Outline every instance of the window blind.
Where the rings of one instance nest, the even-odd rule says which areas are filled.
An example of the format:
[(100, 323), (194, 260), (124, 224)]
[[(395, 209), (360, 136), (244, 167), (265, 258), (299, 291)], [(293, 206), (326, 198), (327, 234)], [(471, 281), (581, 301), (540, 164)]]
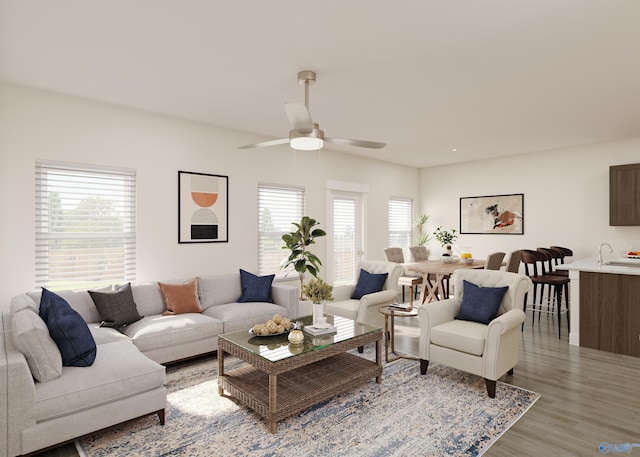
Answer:
[(281, 273), (280, 265), (290, 252), (283, 249), (282, 235), (296, 229), (292, 222), (299, 222), (304, 214), (304, 199), (305, 195), (304, 188), (265, 184), (258, 184), (258, 219), (259, 223), (258, 236), (258, 269), (260, 275)]
[(333, 223), (334, 245), (334, 285), (352, 284), (356, 282), (357, 278), (355, 278), (356, 262), (356, 202), (354, 199), (342, 198), (335, 198), (333, 204)]
[(405, 261), (409, 261), (411, 257), (409, 248), (412, 244), (413, 199), (392, 197), (389, 200), (389, 247), (402, 247)]
[(36, 162), (36, 244), (35, 275), (36, 287), (46, 287), (53, 290), (68, 289), (83, 289), (135, 280), (136, 260), (136, 174), (134, 170), (113, 169), (79, 165)]

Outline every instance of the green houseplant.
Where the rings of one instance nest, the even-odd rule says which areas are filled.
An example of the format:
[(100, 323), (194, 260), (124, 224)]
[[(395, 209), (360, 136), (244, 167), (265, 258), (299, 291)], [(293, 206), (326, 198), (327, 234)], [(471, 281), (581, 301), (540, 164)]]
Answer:
[(315, 244), (315, 238), (326, 236), (326, 232), (319, 228), (313, 228), (320, 224), (314, 219), (304, 215), (299, 223), (293, 223), (297, 230), (283, 235), (282, 239), (285, 244), (282, 249), (288, 249), (290, 252), (289, 256), (284, 260), (281, 268), (285, 269), (291, 266), (299, 273), (301, 299), (303, 300), (304, 273), (308, 272), (316, 279), (322, 262), (317, 256), (308, 250), (308, 246)]
[(429, 232), (425, 231), (423, 227), (428, 221), (430, 216), (426, 213), (422, 213), (415, 216), (414, 221), (414, 226), (417, 232), (414, 238), (414, 244), (418, 246), (422, 246), (431, 240), (431, 236)]
[(447, 250), (450, 250), (453, 243), (457, 238), (456, 230), (452, 229), (449, 231), (443, 230), (440, 225), (433, 233), (435, 238), (442, 246), (447, 248)]

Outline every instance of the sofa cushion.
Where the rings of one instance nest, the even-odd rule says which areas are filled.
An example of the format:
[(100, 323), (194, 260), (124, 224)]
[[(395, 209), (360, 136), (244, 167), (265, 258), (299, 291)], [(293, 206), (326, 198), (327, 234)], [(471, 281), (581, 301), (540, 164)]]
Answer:
[(481, 287), (463, 279), (463, 292), (462, 301), (459, 314), (455, 319), (466, 320), (485, 324), (489, 324), (496, 316), (503, 298), (509, 286), (499, 287)]
[(62, 373), (62, 358), (59, 350), (56, 344), (51, 337), (47, 326), (40, 316), (30, 309), (24, 309), (12, 314), (12, 327), (13, 339), (16, 346), (24, 355), (33, 376), (37, 381), (46, 382), (59, 377)]
[(163, 313), (166, 309), (162, 292), (157, 282), (152, 283), (132, 284), (132, 294), (139, 313), (142, 316), (158, 315)]
[(223, 324), (219, 321), (203, 314), (193, 313), (148, 316), (126, 327), (123, 332), (132, 339), (136, 347), (143, 352), (164, 347), (187, 343), (207, 338), (212, 338), (223, 332)]
[(122, 341), (128, 342), (132, 344), (131, 340), (128, 336), (113, 328), (100, 326), (100, 323), (92, 323), (87, 325), (95, 341), (98, 346), (111, 342)]
[(325, 312), (329, 314), (338, 315), (355, 321), (357, 317), (360, 305), (360, 301), (355, 299), (344, 300), (325, 303)]
[(272, 303), (262, 302), (255, 302), (251, 303), (231, 303), (210, 307), (203, 312), (204, 315), (212, 317), (224, 323), (224, 332), (227, 332), (244, 329), (248, 330), (258, 323), (263, 323), (272, 318), (275, 314), (279, 314), (284, 317), (288, 317), (288, 310), (281, 306)]
[(162, 313), (166, 315), (188, 313), (200, 313), (202, 310), (198, 296), (198, 285), (197, 287), (198, 278), (195, 278), (182, 284), (176, 284), (157, 282), (160, 288), (166, 305), (166, 310)]
[(120, 287), (113, 291), (108, 292), (104, 291), (90, 290), (88, 291), (98, 310), (104, 326), (118, 328), (136, 321), (141, 318), (137, 310), (136, 304), (133, 298), (130, 282)]
[(360, 299), (364, 295), (365, 295), (381, 291), (389, 273), (372, 274), (361, 268), (359, 277), (353, 294), (351, 298), (354, 299)]
[(242, 292), (241, 296), (237, 300), (238, 303), (254, 302), (266, 302), (273, 303), (273, 300), (271, 296), (271, 287), (275, 274), (263, 276), (257, 276), (240, 268), (240, 276)]
[(483, 354), (486, 333), (487, 329), (486, 325), (469, 321), (455, 320), (431, 327), (431, 343), (437, 345), (478, 356)]
[(37, 422), (92, 408), (99, 405), (130, 397), (162, 386), (165, 378), (165, 368), (142, 354), (130, 342), (114, 342), (102, 345), (94, 363), (90, 368), (64, 367), (62, 376), (46, 383), (36, 384), (36, 402), (32, 415)]
[(199, 277), (198, 284), (201, 307), (206, 309), (212, 306), (223, 304), (236, 302), (242, 291), (239, 272), (231, 274), (217, 275), (203, 277)]
[(94, 362), (96, 355), (96, 344), (86, 323), (80, 315), (63, 298), (48, 290), (43, 288), (40, 304), (40, 316), (46, 324), (52, 337), (59, 349), (62, 357), (63, 366), (73, 366), (84, 367), (89, 366)]

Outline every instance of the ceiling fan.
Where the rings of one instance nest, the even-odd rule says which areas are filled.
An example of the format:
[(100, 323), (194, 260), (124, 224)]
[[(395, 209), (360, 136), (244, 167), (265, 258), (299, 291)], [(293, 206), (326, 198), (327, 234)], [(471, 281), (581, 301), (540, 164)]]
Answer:
[(289, 103), (284, 104), (285, 111), (293, 128), (289, 133), (289, 137), (266, 141), (248, 145), (237, 147), (237, 149), (245, 149), (272, 146), (289, 143), (292, 148), (298, 150), (320, 150), (325, 142), (342, 145), (379, 149), (385, 147), (385, 143), (362, 140), (325, 137), (323, 131), (319, 128), (319, 124), (313, 122), (309, 111), (309, 85), (315, 83), (316, 79), (316, 73), (312, 71), (302, 71), (298, 73), (298, 81), (305, 86), (305, 104)]

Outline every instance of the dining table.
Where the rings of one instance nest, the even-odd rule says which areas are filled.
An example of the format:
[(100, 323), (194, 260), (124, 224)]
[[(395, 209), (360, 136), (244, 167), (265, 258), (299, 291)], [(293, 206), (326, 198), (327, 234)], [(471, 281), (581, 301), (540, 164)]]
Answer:
[(463, 263), (459, 261), (454, 261), (446, 263), (439, 259), (437, 260), (427, 260), (408, 263), (403, 263), (404, 268), (409, 271), (421, 274), (423, 279), (422, 284), (420, 300), (422, 304), (443, 299), (448, 297), (448, 291), (445, 282), (456, 269), (483, 269), (486, 262), (483, 260), (478, 260), (474, 259), (471, 263)]

